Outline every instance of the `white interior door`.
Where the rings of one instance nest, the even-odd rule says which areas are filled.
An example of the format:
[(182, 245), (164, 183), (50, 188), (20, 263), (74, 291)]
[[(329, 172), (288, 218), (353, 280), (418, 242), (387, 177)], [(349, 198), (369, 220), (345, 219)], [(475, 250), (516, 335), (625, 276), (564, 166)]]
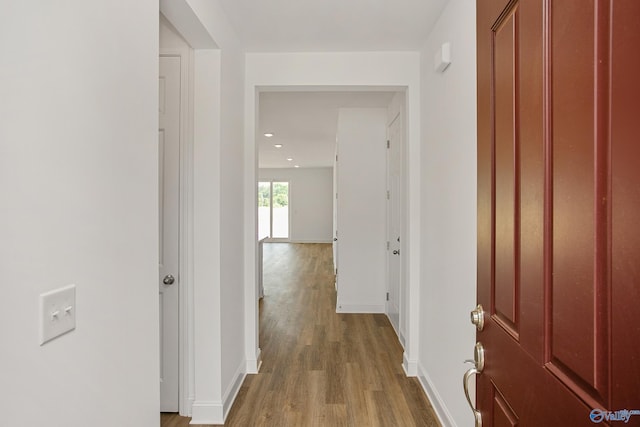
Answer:
[(179, 273), (179, 189), (180, 135), (180, 56), (161, 56), (159, 60), (159, 230), (159, 289), (160, 329), (160, 372), (161, 412), (178, 412), (179, 408)]
[(402, 145), (401, 130), (402, 126), (401, 115), (398, 115), (390, 125), (388, 131), (387, 170), (388, 199), (387, 204), (388, 219), (387, 238), (389, 243), (388, 258), (388, 290), (387, 313), (395, 329), (399, 332), (399, 306), (401, 273), (400, 260), (402, 255), (400, 251), (401, 209), (401, 172)]

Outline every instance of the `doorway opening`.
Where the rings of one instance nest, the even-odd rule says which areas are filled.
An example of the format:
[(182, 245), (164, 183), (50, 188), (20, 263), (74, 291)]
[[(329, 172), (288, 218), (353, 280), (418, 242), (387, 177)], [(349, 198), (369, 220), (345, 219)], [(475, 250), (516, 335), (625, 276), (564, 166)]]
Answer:
[[(341, 190), (335, 186), (337, 180), (355, 181), (355, 174), (369, 183), (359, 195), (356, 189), (355, 199), (376, 187), (375, 204), (367, 204), (368, 212), (351, 221), (362, 225), (369, 216), (381, 216), (380, 226), (362, 233), (379, 235), (379, 244), (369, 246), (379, 249), (379, 258), (373, 264), (379, 271), (376, 278), (381, 284), (374, 304), (370, 302), (340, 306), (342, 312), (385, 313), (390, 319), (400, 342), (404, 347), (407, 304), (407, 272), (401, 273), (409, 264), (398, 255), (408, 256), (408, 239), (400, 238), (407, 234), (408, 218), (405, 190), (408, 181), (406, 151), (398, 146), (392, 163), (395, 182), (387, 178), (386, 155), (389, 126), (395, 121), (393, 140), (404, 146), (408, 141), (406, 134), (407, 106), (406, 87), (368, 87), (356, 87), (295, 89), (279, 88), (257, 90), (256, 96), (255, 146), (257, 158), (255, 173), (256, 208), (257, 275), (257, 299), (263, 296), (263, 253), (264, 243), (285, 236), (277, 233), (277, 208), (286, 215), (289, 232), (286, 236), (293, 243), (333, 243), (334, 273), (336, 269), (336, 252), (348, 255), (354, 251), (338, 251), (337, 211)], [(375, 149), (379, 166), (358, 172), (344, 163), (338, 175), (337, 146), (339, 110), (384, 110), (380, 117), (381, 139)], [(295, 193), (295, 206), (278, 204), (276, 187), (283, 183), (282, 177), (286, 177), (288, 190)], [(390, 214), (384, 194), (392, 194), (396, 204), (392, 221), (384, 218)], [(255, 323), (259, 337), (260, 325), (259, 304), (256, 304)], [(373, 154), (364, 146), (354, 160), (358, 164), (357, 156), (366, 157)], [(369, 126), (350, 121), (350, 129)], [(353, 203), (344, 199), (341, 207), (348, 209)], [(339, 233), (347, 239), (350, 231), (345, 229)], [(259, 344), (256, 365), (261, 364)], [(387, 243), (390, 235), (394, 236), (394, 243)], [(348, 227), (350, 222), (345, 220), (343, 226)], [(362, 113), (371, 120), (372, 115)], [(389, 261), (395, 261), (392, 269)], [(300, 214), (306, 207), (308, 212)], [(393, 231), (386, 230), (393, 225)]]

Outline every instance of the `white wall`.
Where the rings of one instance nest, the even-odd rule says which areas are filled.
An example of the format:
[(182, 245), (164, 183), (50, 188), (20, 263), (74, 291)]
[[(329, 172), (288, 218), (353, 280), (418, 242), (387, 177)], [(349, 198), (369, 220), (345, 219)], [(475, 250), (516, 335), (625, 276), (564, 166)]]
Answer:
[(337, 312), (366, 313), (384, 313), (386, 298), (386, 233), (387, 223), (386, 200), (386, 151), (387, 109), (375, 108), (341, 108), (338, 112), (337, 146), (338, 150), (337, 175), (338, 258), (337, 297)]
[[(200, 403), (199, 412), (194, 410), (194, 420), (200, 423), (220, 422), (209, 409), (222, 402), (224, 418), (241, 382), (245, 371), (244, 331), (243, 268), (243, 225), (241, 213), (244, 209), (243, 200), (243, 95), (244, 53), (220, 6), (216, 3), (204, 0), (188, 0), (191, 6), (220, 49), (219, 85), (216, 89), (220, 105), (218, 127), (219, 143), (218, 162), (214, 165), (201, 164), (202, 168), (218, 166), (218, 170), (201, 172), (216, 174), (220, 186), (212, 188), (208, 182), (200, 182), (200, 196), (207, 197), (203, 193), (219, 192), (217, 203), (219, 211), (219, 241), (202, 242), (207, 245), (217, 244), (219, 257), (219, 300), (209, 307), (199, 306), (200, 310), (219, 308), (220, 342), (214, 343), (216, 352), (220, 352), (219, 379), (215, 378), (216, 389), (213, 394), (202, 394), (195, 396)], [(196, 323), (196, 328), (206, 328), (206, 322)], [(198, 354), (201, 360), (207, 354)], [(209, 120), (206, 116), (200, 120)]]
[(333, 168), (267, 168), (259, 170), (259, 180), (281, 180), (290, 182), (290, 241), (296, 243), (332, 243), (333, 199)]
[(159, 29), (159, 46), (161, 50), (166, 49), (187, 50), (191, 49), (189, 45), (176, 29), (167, 19), (164, 15), (160, 14)]
[[(419, 371), (420, 379), (427, 388), (444, 425), (473, 426), (473, 417), (462, 391), (462, 377), (466, 367), (462, 361), (473, 357), (475, 330), (469, 321), (469, 312), (475, 307), (476, 267), (476, 122), (475, 3), (464, 0), (451, 0), (430, 35), (422, 51), (422, 121), (423, 131), (422, 170), (423, 174), (422, 245), (422, 284), (420, 296), (421, 317)], [(433, 60), (435, 53), (443, 42), (451, 42), (452, 63), (443, 74), (434, 71)]]
[[(95, 2), (72, 0), (64, 2), (5, 0), (0, 18), (0, 118), (0, 190), (3, 205), (0, 226), (0, 265), (3, 308), (0, 312), (0, 364), (2, 425), (25, 425), (70, 426), (159, 425), (158, 350), (158, 219), (157, 178), (158, 3), (150, 0)], [(77, 286), (77, 329), (40, 347), (38, 340), (38, 294), (71, 283)]]
[[(417, 371), (418, 333), (418, 292), (420, 276), (420, 144), (420, 93), (419, 52), (336, 52), (330, 53), (250, 53), (246, 55), (245, 104), (245, 206), (256, 201), (256, 135), (257, 93), (262, 90), (275, 90), (279, 88), (313, 90), (348, 90), (386, 87), (393, 91), (406, 90), (408, 134), (407, 144), (408, 204), (408, 223), (407, 244), (409, 256), (407, 278), (409, 297), (408, 318), (404, 362), (405, 369), (414, 376)], [(246, 333), (248, 359), (259, 357), (257, 316), (250, 312), (257, 302), (257, 251), (255, 239), (257, 223), (255, 210), (245, 210), (245, 265)]]
[(193, 209), (193, 251), (194, 273), (193, 312), (195, 353), (193, 361), (195, 397), (192, 412), (194, 422), (204, 424), (219, 424), (225, 418), (246, 372), (246, 358), (244, 342), (243, 239), (244, 226), (242, 213), (244, 209), (243, 186), (243, 109), (244, 53), (219, 3), (202, 0), (161, 1), (161, 10), (194, 48), (194, 84)]

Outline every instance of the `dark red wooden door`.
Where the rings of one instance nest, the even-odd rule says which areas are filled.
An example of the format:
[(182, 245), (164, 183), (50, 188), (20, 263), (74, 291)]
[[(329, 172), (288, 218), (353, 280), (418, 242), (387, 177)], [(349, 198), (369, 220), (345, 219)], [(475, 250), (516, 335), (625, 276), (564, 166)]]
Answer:
[(478, 301), (484, 308), (485, 326), (476, 334), (485, 351), (486, 366), (477, 377), (477, 404), (485, 426), (549, 426), (640, 425), (640, 0), (477, 0), (478, 69)]

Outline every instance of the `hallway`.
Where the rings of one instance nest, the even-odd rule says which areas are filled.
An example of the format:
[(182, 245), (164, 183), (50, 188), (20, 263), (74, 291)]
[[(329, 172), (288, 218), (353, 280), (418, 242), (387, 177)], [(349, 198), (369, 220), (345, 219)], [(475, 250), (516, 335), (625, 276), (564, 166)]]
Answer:
[[(416, 378), (407, 378), (401, 368), (402, 349), (386, 316), (382, 314), (336, 314), (331, 244), (298, 244), (272, 243), (264, 246), (264, 277), (265, 297), (260, 304), (260, 341), (263, 363), (259, 374), (247, 376), (225, 424), (231, 426), (433, 426), (439, 425)], [(163, 414), (162, 427), (182, 427), (188, 425), (188, 419)]]

